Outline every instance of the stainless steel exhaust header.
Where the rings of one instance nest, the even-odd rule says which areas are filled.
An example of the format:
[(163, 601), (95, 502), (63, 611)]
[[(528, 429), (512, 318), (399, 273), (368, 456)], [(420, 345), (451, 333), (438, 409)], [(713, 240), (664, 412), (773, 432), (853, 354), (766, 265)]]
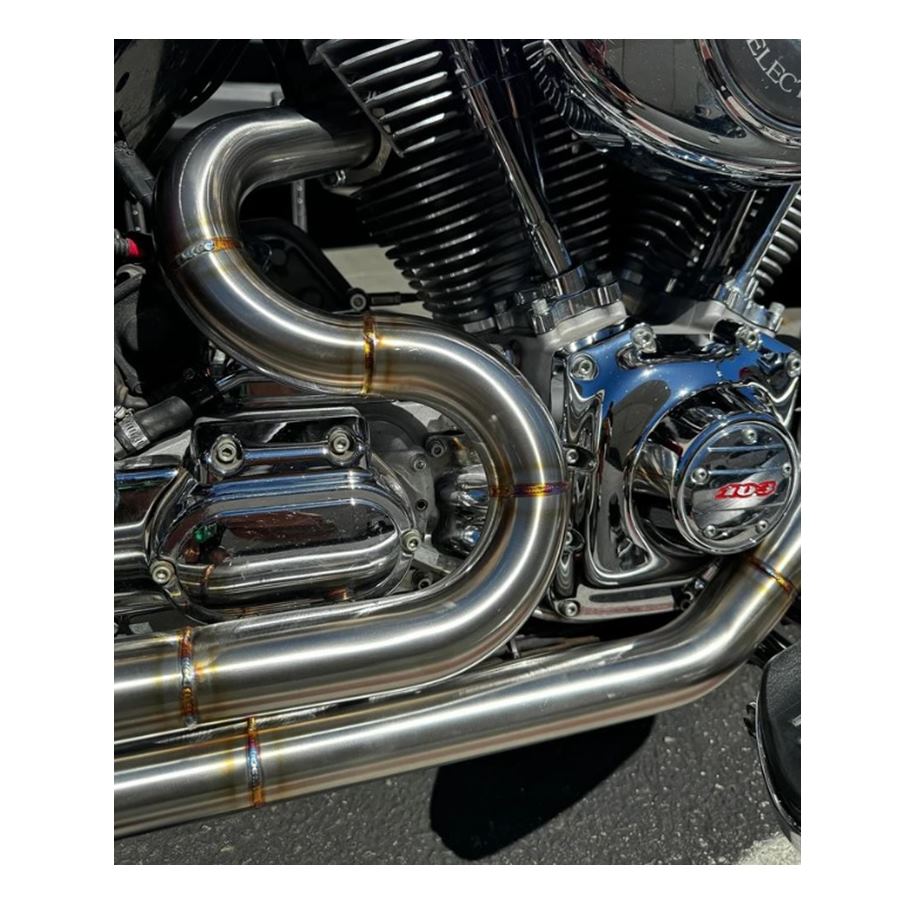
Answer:
[(494, 752), (654, 714), (694, 700), (725, 681), (778, 622), (787, 609), (800, 583), (800, 511), (798, 506), (783, 527), (709, 587), (698, 603), (674, 622), (650, 634), (605, 645), (583, 647), (477, 670), (419, 693), (329, 709), (254, 718), (245, 721), (163, 737), (117, 760), (115, 783), (116, 831), (121, 835), (415, 769)]
[(158, 256), (174, 293), (198, 327), (236, 359), (278, 381), (327, 391), (417, 400), (444, 412), (479, 440), (493, 498), (492, 511), (478, 547), (452, 578), (423, 592), (317, 611), (275, 615), (199, 627), (177, 634), (117, 642), (115, 654), (116, 736), (122, 738), (303, 705), (367, 696), (437, 682), (471, 667), (513, 636), (535, 607), (549, 583), (564, 537), (568, 496), (561, 450), (552, 419), (528, 383), (493, 351), (433, 322), (397, 316), (333, 317), (305, 309), (261, 278), (251, 265), (239, 239), (238, 210), (243, 196), (263, 183), (294, 180), (365, 163), (375, 150), (370, 132), (334, 133), (287, 108), (227, 116), (206, 124), (185, 139), (159, 179), (156, 200)]

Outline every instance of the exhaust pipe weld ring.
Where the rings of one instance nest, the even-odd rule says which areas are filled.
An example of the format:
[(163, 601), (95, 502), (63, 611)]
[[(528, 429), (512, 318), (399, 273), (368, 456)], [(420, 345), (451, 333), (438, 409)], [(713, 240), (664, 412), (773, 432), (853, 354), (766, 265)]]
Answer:
[(789, 596), (793, 596), (799, 592), (797, 588), (792, 581), (784, 576), (762, 560), (755, 556), (747, 556), (748, 563), (774, 580)]
[(178, 652), (178, 660), (181, 679), (181, 686), (180, 693), (182, 718), (186, 726), (192, 726), (198, 723), (198, 711), (196, 697), (196, 673), (193, 660), (193, 631), (192, 627), (187, 627), (181, 633)]
[(257, 721), (255, 717), (251, 717), (248, 721), (247, 728), (247, 740), (246, 751), (248, 787), (252, 806), (256, 808), (265, 805), (263, 775), (258, 734)]
[(374, 315), (368, 314), (363, 319), (364, 379), (360, 392), (363, 396), (370, 394), (375, 368), (375, 351), (378, 340), (376, 332)]
[(208, 253), (212, 253), (235, 249), (240, 249), (244, 246), (240, 240), (232, 238), (212, 238), (199, 241), (189, 246), (175, 256), (174, 263), (177, 269), (198, 256)]
[(563, 494), (568, 490), (569, 484), (567, 480), (557, 482), (548, 482), (509, 484), (498, 484), (491, 487), (489, 493), (492, 498), (527, 497), (536, 497)]

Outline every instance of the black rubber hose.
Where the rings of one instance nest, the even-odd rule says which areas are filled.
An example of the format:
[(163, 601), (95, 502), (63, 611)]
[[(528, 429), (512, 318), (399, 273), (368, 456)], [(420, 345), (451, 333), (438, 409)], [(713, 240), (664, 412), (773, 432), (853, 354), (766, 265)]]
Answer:
[(115, 459), (123, 458), (151, 445), (163, 437), (187, 426), (193, 419), (194, 413), (190, 405), (180, 397), (172, 396), (152, 406), (130, 413), (128, 423), (116, 422), (114, 429), (115, 443)]
[(219, 394), (211, 380), (204, 384), (195, 387), (188, 398), (174, 395), (146, 408), (129, 413), (130, 419), (127, 423), (117, 422), (114, 429), (116, 445), (115, 458), (120, 459), (152, 445), (159, 440), (189, 426), (194, 419), (199, 409)]

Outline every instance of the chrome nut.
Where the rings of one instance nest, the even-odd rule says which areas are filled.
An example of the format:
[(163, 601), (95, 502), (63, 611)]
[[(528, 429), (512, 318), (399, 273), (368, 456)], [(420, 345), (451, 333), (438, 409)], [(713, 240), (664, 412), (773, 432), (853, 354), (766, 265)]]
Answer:
[(354, 442), (352, 437), (344, 428), (336, 428), (329, 434), (329, 449), (337, 456), (345, 456), (353, 450)]
[(758, 350), (761, 344), (761, 337), (759, 331), (754, 327), (747, 325), (742, 325), (737, 331), (735, 335), (737, 342), (749, 350), (753, 351)]
[(571, 600), (561, 602), (558, 608), (559, 613), (566, 618), (576, 618), (580, 611), (580, 606), (577, 601)]
[(633, 345), (639, 353), (653, 353), (657, 350), (656, 336), (651, 326), (642, 323), (633, 327), (630, 334)]
[(210, 453), (210, 465), (217, 472), (222, 475), (232, 474), (240, 469), (242, 461), (240, 443), (231, 435), (225, 434), (219, 436), (213, 444)]
[(570, 365), (570, 372), (573, 378), (580, 380), (588, 380), (593, 378), (596, 374), (597, 369), (596, 364), (592, 358), (584, 354), (581, 354), (574, 357)]
[(800, 354), (795, 351), (789, 353), (785, 361), (785, 369), (787, 373), (791, 378), (795, 378), (799, 377), (801, 369), (801, 359)]
[(409, 554), (413, 554), (421, 546), (422, 540), (421, 533), (415, 529), (409, 529), (401, 534), (401, 544), (403, 551)]
[(171, 562), (164, 560), (156, 560), (150, 567), (150, 576), (154, 583), (163, 586), (168, 584), (175, 578), (175, 569)]

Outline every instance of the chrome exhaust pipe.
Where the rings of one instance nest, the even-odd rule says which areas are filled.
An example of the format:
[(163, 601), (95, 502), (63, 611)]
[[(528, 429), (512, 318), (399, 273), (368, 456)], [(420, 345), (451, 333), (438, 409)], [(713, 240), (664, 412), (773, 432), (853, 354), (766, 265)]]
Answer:
[(800, 585), (800, 511), (798, 506), (783, 527), (711, 584), (698, 603), (672, 623), (652, 633), (600, 646), (586, 646), (484, 668), (418, 693), (328, 709), (262, 716), (205, 730), (188, 731), (121, 748), (123, 754), (116, 762), (115, 788), (116, 832), (123, 835), (416, 769), (500, 751), (655, 714), (695, 700), (728, 679), (784, 615)]
[(238, 208), (245, 195), (264, 183), (294, 180), (363, 164), (375, 151), (371, 132), (334, 133), (291, 110), (282, 108), (224, 117), (202, 126), (184, 140), (158, 181), (156, 200), (158, 256), (171, 288), (193, 321), (214, 343), (251, 368), (286, 384), (326, 391), (420, 401), (447, 414), (475, 438), (484, 460), (493, 502), (481, 541), (454, 576), (423, 592), (319, 610), (265, 616), (186, 629), (183, 633), (119, 641), (115, 650), (116, 738), (154, 733), (287, 708), (362, 697), (436, 683), (472, 667), (513, 636), (544, 595), (561, 550), (567, 516), (568, 494), (560, 445), (552, 419), (528, 383), (495, 352), (433, 322), (398, 316), (334, 317), (303, 308), (257, 275), (239, 240)]

